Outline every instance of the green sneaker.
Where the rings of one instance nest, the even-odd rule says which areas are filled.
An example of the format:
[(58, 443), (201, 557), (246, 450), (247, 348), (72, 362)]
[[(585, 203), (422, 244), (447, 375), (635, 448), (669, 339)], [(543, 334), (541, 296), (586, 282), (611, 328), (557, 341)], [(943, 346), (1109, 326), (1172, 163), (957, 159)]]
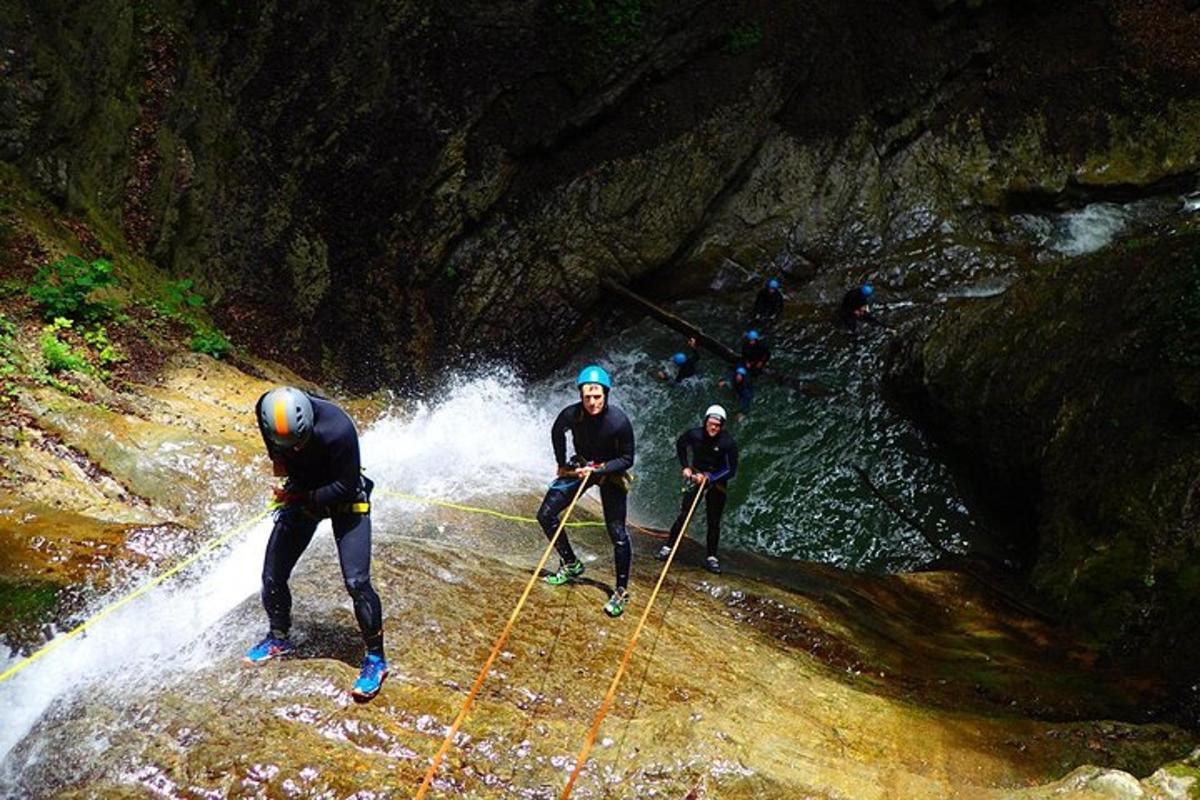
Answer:
[(570, 581), (571, 579), (580, 575), (584, 572), (585, 566), (583, 562), (578, 560), (571, 564), (561, 563), (559, 569), (556, 573), (546, 576), (545, 581), (550, 584), (555, 586), (562, 585)]
[(623, 588), (618, 587), (604, 607), (604, 611), (611, 617), (617, 617), (621, 615), (629, 601), (629, 592)]

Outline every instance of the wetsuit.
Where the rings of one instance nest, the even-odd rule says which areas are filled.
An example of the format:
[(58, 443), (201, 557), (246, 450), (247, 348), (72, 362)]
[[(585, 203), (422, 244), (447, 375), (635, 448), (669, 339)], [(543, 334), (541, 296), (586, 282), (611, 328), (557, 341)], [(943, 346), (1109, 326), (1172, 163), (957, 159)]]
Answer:
[(784, 300), (781, 290), (764, 287), (757, 293), (753, 309), (754, 326), (761, 329), (770, 327), (776, 320), (782, 312)]
[(749, 378), (740, 376), (735, 373), (730, 379), (730, 385), (738, 399), (740, 411), (748, 412), (753, 398), (753, 388)]
[(686, 359), (683, 364), (678, 365), (677, 373), (674, 380), (678, 383), (696, 374), (699, 354), (696, 348), (689, 348), (684, 351)]
[[(709, 437), (703, 425), (686, 431), (676, 441), (677, 454), (682, 467), (690, 467), (695, 471), (709, 473), (708, 488), (705, 495), (705, 505), (707, 521), (706, 555), (712, 557), (717, 556), (720, 533), (720, 519), (726, 504), (728, 481), (735, 477), (738, 461), (738, 447), (732, 436), (726, 430), (721, 430), (716, 437)], [(668, 546), (673, 545), (680, 533), (687, 514), (700, 487), (697, 483), (690, 483), (683, 495), (680, 513), (671, 528)], [(691, 453), (690, 464), (688, 456), (689, 449)]]
[(741, 358), (752, 375), (760, 373), (765, 366), (770, 357), (770, 351), (765, 343), (760, 339), (756, 341), (744, 341), (741, 352)]
[[(617, 588), (627, 588), (632, 555), (631, 544), (626, 527), (628, 485), (631, 478), (628, 472), (634, 462), (635, 445), (632, 426), (624, 412), (606, 402), (602, 412), (593, 416), (586, 413), (581, 402), (565, 407), (551, 427), (551, 439), (557, 464), (561, 470), (572, 469), (577, 463), (600, 465), (589, 477), (587, 486), (599, 485), (607, 532), (613, 544)], [(548, 538), (552, 537), (558, 525), (561, 512), (569, 505), (578, 487), (578, 478), (568, 477), (558, 479), (552, 483), (537, 514), (537, 518)], [(564, 529), (556, 543), (556, 548), (564, 563), (570, 564), (578, 561)], [(576, 457), (567, 460), (565, 433), (570, 430)]]
[[(373, 483), (361, 474), (358, 436), (351, 418), (340, 407), (320, 397), (309, 395), (313, 408), (313, 427), (308, 439), (300, 450), (277, 448), (263, 435), (270, 458), (286, 470), (285, 492), (308, 494), (303, 503), (291, 503), (276, 511), (275, 524), (267, 544), (262, 577), (262, 600), (274, 633), (285, 634), (290, 630), (292, 598), (287, 584), (294, 566), (312, 539), (319, 520), (330, 516), (345, 586), (352, 599), (355, 616), (369, 652), (383, 656), (382, 610), (379, 598), (370, 581), (371, 531), (369, 500)], [(356, 504), (368, 505), (366, 510), (352, 507)]]
[(859, 322), (870, 322), (881, 326), (880, 321), (870, 314), (867, 308), (869, 300), (868, 296), (863, 292), (862, 287), (857, 287), (846, 292), (840, 304), (837, 314), (837, 321), (851, 332), (855, 331)]

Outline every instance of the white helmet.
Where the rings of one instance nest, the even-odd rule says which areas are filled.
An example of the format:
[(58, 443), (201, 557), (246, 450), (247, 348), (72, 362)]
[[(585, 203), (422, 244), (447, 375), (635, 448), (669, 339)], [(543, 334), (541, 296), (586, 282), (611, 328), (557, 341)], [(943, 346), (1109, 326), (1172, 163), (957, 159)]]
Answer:
[(706, 420), (711, 417), (717, 418), (724, 424), (728, 418), (725, 409), (720, 405), (711, 405), (706, 411), (703, 418)]

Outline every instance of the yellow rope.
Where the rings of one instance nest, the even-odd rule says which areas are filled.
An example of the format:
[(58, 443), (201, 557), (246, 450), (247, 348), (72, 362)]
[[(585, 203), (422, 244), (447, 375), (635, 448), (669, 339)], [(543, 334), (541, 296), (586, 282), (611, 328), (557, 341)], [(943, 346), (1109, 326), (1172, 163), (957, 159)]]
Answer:
[[(486, 515), (510, 521), (538, 524), (538, 520), (535, 518), (509, 514), (485, 508), (418, 496), (384, 489), (380, 489), (375, 493), (385, 496), (423, 504), (428, 504), (460, 511)], [(579, 521), (567, 523), (565, 527), (573, 528), (594, 527), (604, 527), (605, 523), (601, 521)]]
[(672, 547), (652, 593), (635, 630), (630, 639), (619, 667), (613, 678), (607, 693), (594, 719), (593, 724), (579, 753), (573, 770), (560, 796), (560, 800), (567, 800), (593, 746), (601, 724), (614, 699), (617, 688), (627, 666), (638, 639), (670, 567), (680, 543), (685, 537), (686, 532), (707, 482), (707, 476), (703, 476), (679, 535)]
[(69, 640), (78, 636), (96, 623), (194, 563), (200, 558), (230, 540), (267, 516), (270, 510), (262, 512), (239, 525), (224, 535), (209, 542), (193, 555), (181, 561), (165, 572), (155, 577), (137, 589), (109, 605), (64, 635), (56, 637), (31, 655), (0, 674), (0, 684), (9, 679), (34, 662), (56, 649)]
[[(91, 626), (157, 586), (266, 517), (271, 511), (267, 510), (249, 519), (226, 534), (207, 543), (197, 552), (132, 592), (107, 606), (64, 635), (56, 637), (37, 651), (0, 674), (1, 684), (61, 645), (85, 632)], [(385, 496), (467, 512), (487, 515), (506, 520), (527, 523), (537, 523), (537, 519), (508, 514), (489, 509), (381, 489), (377, 493)], [(566, 523), (565, 527), (603, 527), (603, 521)]]
[(481, 687), (492, 664), (508, 637), (521, 611), (547, 560), (554, 549), (556, 542), (575, 506), (588, 484), (587, 477), (579, 481), (579, 486), (533, 572), (504, 629), (496, 641), (441, 746), (424, 776), (423, 780), (414, 800), (421, 800), (428, 790), (440, 764), (451, 744), (457, 731), (471, 707)]

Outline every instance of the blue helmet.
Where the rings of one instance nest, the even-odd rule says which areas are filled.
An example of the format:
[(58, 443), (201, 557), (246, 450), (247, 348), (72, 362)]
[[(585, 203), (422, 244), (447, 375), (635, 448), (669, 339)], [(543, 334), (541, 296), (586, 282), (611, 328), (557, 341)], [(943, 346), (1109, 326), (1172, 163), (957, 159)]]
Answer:
[(753, 342), (757, 341), (760, 337), (759, 331), (755, 330), (749, 330), (745, 335), (745, 337), (748, 341)]
[(780, 281), (774, 278), (770, 278), (767, 283), (767, 289), (778, 290), (780, 287)]
[(870, 297), (874, 291), (873, 286), (869, 283), (867, 283), (862, 286), (861, 290), (864, 297)]
[(610, 376), (604, 369), (597, 365), (590, 365), (583, 368), (579, 374), (576, 383), (577, 387), (581, 387), (586, 384), (598, 384), (606, 390), (610, 390), (612, 385)]
[(735, 371), (735, 374), (744, 377), (748, 376), (748, 371), (746, 367), (742, 366), (738, 366)]
[(682, 352), (678, 352), (673, 355), (672, 359), (675, 364), (680, 366), (684, 365), (687, 361), (687, 356)]

